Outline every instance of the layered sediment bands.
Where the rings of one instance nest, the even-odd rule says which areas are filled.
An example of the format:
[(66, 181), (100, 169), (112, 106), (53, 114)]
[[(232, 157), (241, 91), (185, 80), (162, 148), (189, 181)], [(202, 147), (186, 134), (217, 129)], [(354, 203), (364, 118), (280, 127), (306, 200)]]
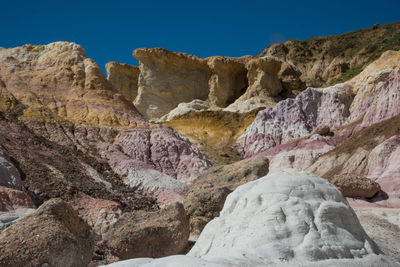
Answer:
[(349, 115), (349, 108), (352, 102), (351, 87), (343, 84), (327, 88), (309, 88), (303, 92), (294, 99), (287, 99), (278, 103), (276, 107), (263, 110), (258, 113), (254, 122), (247, 128), (245, 133), (238, 139), (238, 143), (243, 149), (243, 154), (247, 157), (267, 149), (310, 134), (315, 128), (322, 125), (334, 128), (343, 124)]
[(134, 101), (137, 95), (138, 89), (138, 81), (140, 72), (138, 66), (133, 66), (128, 64), (113, 62), (108, 62), (106, 65), (107, 79), (115, 89), (129, 101)]
[[(46, 183), (40, 184), (40, 172), (50, 172), (49, 176), (66, 177), (71, 180), (68, 170), (74, 170), (78, 173), (84, 173), (83, 177), (89, 176), (94, 183), (83, 186), (85, 194), (95, 197), (110, 199), (103, 194), (92, 195), (98, 183), (104, 186), (102, 190), (108, 190), (110, 181), (102, 176), (104, 171), (122, 183), (123, 177), (128, 185), (141, 189), (150, 194), (172, 188), (182, 195), (191, 177), (212, 165), (209, 159), (187, 140), (170, 129), (149, 123), (138, 113), (133, 104), (116, 92), (93, 61), (87, 58), (82, 48), (74, 43), (58, 42), (43, 46), (27, 46), (1, 50), (0, 55), (0, 79), (5, 82), (0, 83), (1, 102), (0, 107), (6, 117), (1, 123), (11, 128), (6, 134), (10, 141), (5, 140), (1, 143), (7, 150), (10, 143), (15, 142), (16, 146), (12, 152), (26, 144), (29, 148), (25, 160), (22, 153), (13, 156), (17, 162), (25, 161), (32, 156), (32, 164), (38, 160), (44, 160), (47, 164), (37, 164), (37, 171), (22, 170), (24, 174), (30, 173), (38, 179), (34, 185), (40, 188), (50, 186)], [(44, 140), (40, 140), (37, 148), (29, 143), (32, 138), (36, 139), (45, 138), (56, 147), (50, 149), (54, 157), (69, 158), (61, 155), (57, 149), (92, 159), (95, 161), (72, 160), (65, 166), (58, 166), (58, 161), (50, 162), (50, 157), (40, 158), (41, 153), (46, 147)], [(41, 200), (60, 196), (60, 192), (51, 193), (54, 189), (28, 189), (32, 192), (36, 190), (41, 194), (45, 194)], [(16, 139), (18, 129), (22, 129), (20, 135), (31, 137), (19, 143)], [(100, 160), (109, 170), (99, 170), (95, 167)], [(148, 172), (159, 172), (159, 179), (150, 180), (151, 176)], [(69, 181), (57, 187), (64, 193), (64, 185), (74, 181)], [(29, 187), (32, 180), (28, 178), (25, 184)], [(64, 177), (54, 181), (64, 183)], [(180, 180), (178, 188), (175, 182), (177, 178)], [(32, 153), (37, 150), (38, 158)], [(74, 167), (66, 166), (74, 163)], [(131, 178), (137, 180), (132, 183)], [(173, 186), (168, 186), (171, 181)]]
[(106, 79), (95, 62), (87, 57), (82, 47), (73, 43), (63, 42), (58, 42), (40, 46), (26, 45), (20, 47), (0, 50), (0, 76), (5, 88), (27, 107), (23, 112), (24, 117), (44, 118), (49, 117), (60, 121), (65, 120), (73, 122), (83, 122), (94, 125), (127, 126), (136, 126), (139, 121), (138, 114), (133, 104), (114, 91), (111, 85)]
[[(246, 157), (259, 153), (270, 158), (270, 168), (275, 169), (283, 166), (309, 170), (327, 178), (341, 189), (343, 194), (349, 197), (368, 198), (369, 204), (358, 201), (351, 201), (352, 205), (382, 205), (390, 207), (398, 207), (399, 181), (395, 180), (399, 171), (397, 167), (398, 130), (396, 126), (400, 111), (398, 107), (400, 103), (399, 96), (400, 89), (399, 80), (399, 52), (390, 51), (383, 54), (379, 59), (368, 66), (362, 73), (346, 83), (322, 89), (309, 88), (292, 100), (281, 101), (274, 109), (267, 109), (260, 112), (253, 123), (239, 139)], [(304, 97), (314, 95), (317, 91), (318, 97)]]
[(235, 143), (237, 139), (253, 121), (258, 111), (258, 109), (248, 113), (237, 113), (222, 111), (213, 111), (208, 110), (204, 111), (192, 112), (178, 116), (169, 121), (162, 123), (189, 138), (189, 140), (197, 145), (201, 151), (205, 152), (212, 160), (216, 164), (228, 164), (241, 159), (235, 148)]
[[(0, 117), (0, 143), (17, 168), (22, 180), (23, 185), (33, 198), (36, 204), (41, 204), (42, 202), (55, 197), (60, 197), (66, 200), (72, 199), (76, 193), (82, 192), (95, 198), (107, 199), (112, 200), (117, 199), (124, 207), (129, 206), (129, 209), (150, 209), (155, 206), (155, 201), (149, 197), (145, 197), (129, 187), (124, 185), (120, 177), (113, 171), (105, 160), (99, 157), (81, 152), (70, 146), (62, 146), (47, 140), (41, 136), (36, 135), (24, 125), (20, 123), (11, 121)], [(58, 136), (60, 138), (64, 140), (65, 136)]]
[(137, 108), (145, 117), (150, 119), (159, 118), (164, 115), (177, 106), (180, 102), (189, 102), (194, 99), (207, 100), (209, 92), (208, 82), (211, 76), (211, 72), (205, 59), (183, 53), (172, 52), (162, 48), (149, 49), (141, 48), (134, 51), (133, 56), (140, 61), (140, 74), (138, 84), (138, 95), (134, 103)]
[[(367, 178), (379, 184), (381, 190), (377, 194), (369, 195), (369, 202), (357, 201), (350, 201), (353, 206), (377, 206), (400, 207), (400, 182), (398, 178), (400, 174), (400, 170), (398, 166), (398, 161), (400, 158), (400, 142), (398, 129), (393, 125), (399, 125), (400, 121), (400, 116), (398, 115), (392, 118), (363, 129), (347, 139), (335, 148), (317, 158), (314, 162), (307, 170), (314, 172), (332, 181), (343, 176), (353, 175), (353, 179), (352, 183), (358, 183), (366, 185), (372, 182), (365, 183), (361, 180), (357, 182), (357, 177)], [(352, 191), (350, 196), (355, 197), (362, 197), (356, 192), (364, 186), (359, 186)], [(347, 186), (346, 193), (349, 196), (350, 183), (342, 185)]]

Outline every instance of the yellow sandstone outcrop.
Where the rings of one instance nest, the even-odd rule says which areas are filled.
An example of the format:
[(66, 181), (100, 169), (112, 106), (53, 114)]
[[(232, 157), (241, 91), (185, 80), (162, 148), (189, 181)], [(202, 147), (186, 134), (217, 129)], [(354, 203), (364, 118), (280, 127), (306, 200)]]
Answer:
[(139, 112), (146, 117), (152, 119), (159, 118), (167, 113), (183, 102), (189, 102), (195, 99), (205, 100), (208, 98), (209, 90), (208, 84), (211, 74), (206, 60), (198, 57), (183, 53), (172, 52), (162, 48), (155, 48), (151, 49), (141, 48), (133, 51), (133, 56), (140, 61), (140, 74), (138, 84), (138, 95), (134, 103)]
[(104, 76), (101, 70), (95, 62), (87, 57), (83, 48), (75, 43), (63, 42), (56, 42), (46, 45), (25, 45), (21, 47), (0, 50), (0, 78), (8, 92), (13, 95), (26, 106), (22, 117), (36, 118), (41, 119), (50, 118), (62, 121), (83, 122), (94, 125), (125, 126), (135, 126), (141, 119), (133, 104), (116, 92)]
[(128, 64), (113, 62), (108, 62), (106, 65), (107, 78), (114, 88), (127, 99), (131, 101), (134, 101), (137, 95), (138, 87), (138, 80), (140, 72), (138, 66), (133, 66)]

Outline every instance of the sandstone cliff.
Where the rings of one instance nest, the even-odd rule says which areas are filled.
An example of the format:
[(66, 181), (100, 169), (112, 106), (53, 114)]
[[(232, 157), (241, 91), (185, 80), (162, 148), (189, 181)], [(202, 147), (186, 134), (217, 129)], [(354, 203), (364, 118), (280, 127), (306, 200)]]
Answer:
[(115, 62), (110, 62), (106, 64), (107, 79), (115, 89), (129, 101), (134, 101), (137, 95), (138, 87), (138, 81), (140, 72), (138, 66), (132, 66), (128, 64), (119, 63)]
[(140, 74), (138, 84), (138, 95), (134, 103), (138, 110), (147, 118), (159, 118), (164, 115), (177, 106), (180, 102), (189, 102), (195, 99), (206, 100), (209, 93), (208, 83), (211, 73), (205, 60), (198, 57), (182, 53), (172, 52), (162, 48), (146, 49), (143, 48), (134, 50), (133, 56), (140, 61)]

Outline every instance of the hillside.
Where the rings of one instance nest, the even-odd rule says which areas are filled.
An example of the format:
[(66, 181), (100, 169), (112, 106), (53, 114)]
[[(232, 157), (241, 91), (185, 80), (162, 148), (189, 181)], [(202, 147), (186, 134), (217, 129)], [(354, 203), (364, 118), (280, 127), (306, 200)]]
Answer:
[(362, 29), (346, 33), (321, 37), (315, 37), (305, 40), (298, 40), (292, 39), (283, 43), (278, 43), (267, 47), (259, 56), (271, 55), (290, 62), (296, 66), (302, 74), (301, 78), (306, 82), (307, 86), (326, 86), (347, 81), (358, 74), (370, 63), (380, 57), (382, 53), (388, 50), (400, 50), (400, 22), (390, 23), (392, 24), (376, 25), (367, 29)]

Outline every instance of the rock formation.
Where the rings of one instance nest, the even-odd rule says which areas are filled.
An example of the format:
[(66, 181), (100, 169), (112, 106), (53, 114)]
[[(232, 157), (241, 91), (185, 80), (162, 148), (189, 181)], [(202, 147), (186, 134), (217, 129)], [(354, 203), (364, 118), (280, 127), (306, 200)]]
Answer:
[(105, 235), (105, 240), (112, 253), (121, 259), (126, 259), (142, 257), (153, 257), (151, 258), (163, 257), (180, 253), (186, 247), (189, 236), (189, 224), (182, 204), (178, 203), (174, 203), (157, 212), (148, 213), (144, 212), (125, 213), (111, 226), (109, 231)]
[(208, 98), (209, 90), (208, 83), (211, 73), (206, 61), (198, 57), (182, 53), (172, 52), (162, 48), (156, 48), (152, 49), (135, 49), (133, 56), (140, 61), (140, 73), (138, 85), (138, 95), (134, 103), (137, 109), (147, 118), (159, 118), (175, 108), (180, 102), (189, 102), (195, 99), (205, 100)]
[(157, 121), (161, 122), (164, 122), (173, 120), (179, 117), (189, 113), (194, 112), (205, 110), (208, 110), (210, 107), (209, 103), (206, 101), (196, 99), (188, 103), (184, 102), (185, 103), (180, 103), (177, 107), (172, 110), (167, 114), (162, 117)]
[(107, 79), (116, 90), (129, 101), (134, 101), (137, 95), (138, 89), (138, 81), (140, 72), (139, 67), (121, 63), (113, 62), (108, 62), (106, 65)]
[(292, 39), (283, 43), (272, 44), (266, 48), (259, 56), (274, 56), (284, 61), (289, 62), (294, 65), (300, 71), (302, 80), (306, 82), (307, 86), (317, 87), (330, 85), (346, 81), (357, 75), (369, 64), (381, 56), (384, 51), (391, 50), (399, 50), (400, 46), (398, 41), (398, 37), (400, 30), (400, 22), (383, 25), (377, 28), (364, 29), (337, 35), (332, 35), (324, 37), (316, 37), (305, 40), (296, 40)]
[(105, 78), (98, 66), (86, 56), (84, 50), (75, 43), (58, 42), (43, 46), (27, 46), (0, 50), (0, 170), (1, 200), (0, 228), (8, 227), (22, 216), (32, 212), (35, 207), (52, 198), (61, 198), (71, 204), (78, 213), (90, 226), (95, 234), (96, 252), (93, 256), (96, 263), (106, 263), (116, 259), (104, 257), (109, 254), (109, 249), (104, 247), (104, 235), (115, 221), (126, 213), (140, 210), (143, 214), (159, 210), (157, 205), (183, 199), (192, 175), (196, 176), (212, 165), (211, 161), (185, 138), (168, 128), (149, 123), (137, 111), (132, 103), (119, 94)]
[(303, 137), (309, 134), (316, 128), (322, 125), (332, 127), (337, 127), (344, 123), (349, 115), (349, 110), (352, 99), (351, 92), (349, 86), (343, 84), (327, 88), (309, 88), (303, 92), (294, 99), (287, 99), (278, 103), (276, 107), (267, 109), (259, 112), (253, 123), (246, 130), (243, 136), (238, 139), (238, 143), (243, 149), (243, 154), (247, 157), (266, 149)]
[(239, 97), (236, 101), (225, 109), (226, 111), (239, 112), (247, 112), (257, 108), (275, 106), (279, 98), (276, 98), (283, 89), (280, 81), (277, 75), (280, 70), (282, 62), (272, 57), (264, 57), (249, 60), (246, 64), (248, 82), (249, 86), (244, 94)]
[[(282, 101), (275, 107), (260, 112), (253, 123), (238, 140), (238, 144), (243, 148), (243, 153), (247, 157), (260, 153), (270, 158), (270, 169), (284, 166), (305, 169), (327, 178), (341, 188), (343, 194), (350, 197), (374, 198), (369, 200), (387, 206), (398, 207), (399, 182), (392, 178), (399, 172), (396, 167), (398, 130), (392, 126), (397, 124), (399, 113), (397, 107), (399, 103), (399, 52), (388, 51), (357, 76), (346, 83), (322, 89), (309, 88), (295, 98)], [(318, 128), (329, 127), (329, 131), (320, 132)], [(316, 91), (320, 97), (307, 97), (311, 94), (315, 95)]]
[(208, 98), (209, 101), (212, 106), (225, 107), (232, 103), (243, 94), (248, 86), (248, 83), (246, 75), (247, 73), (245, 66), (245, 58), (234, 58), (222, 57), (218, 56), (216, 57), (212, 57), (207, 60), (208, 65), (213, 73), (209, 81), (209, 90), (210, 90)]
[[(128, 180), (136, 176), (131, 174), (140, 171), (143, 175), (147, 171), (164, 173), (166, 179), (173, 180), (177, 178), (185, 183), (190, 182), (190, 175), (195, 175), (212, 165), (210, 161), (199, 151), (186, 140), (169, 129), (147, 123), (136, 110), (132, 104), (116, 92), (105, 78), (96, 64), (85, 56), (84, 49), (73, 43), (58, 42), (44, 46), (25, 46), (17, 48), (1, 50), (0, 57), (0, 76), (3, 83), (1, 91), (10, 95), (8, 103), (8, 113), (19, 113), (15, 116), (38, 136), (42, 136), (57, 144), (70, 147), (100, 158), (105, 158), (113, 171), (122, 177), (127, 174)], [(79, 168), (88, 169), (87, 165), (92, 166), (86, 162), (85, 164), (75, 164), (74, 169)], [(132, 185), (139, 187), (147, 182), (140, 181), (128, 182)], [(144, 186), (143, 190), (153, 193), (152, 189)], [(5, 134), (10, 135), (16, 132), (12, 130)], [(104, 178), (99, 178), (100, 182), (104, 183)], [(31, 62), (27, 66), (24, 62)], [(164, 190), (158, 186), (159, 191)]]
[(36, 212), (21, 219), (16, 223), (0, 233), (0, 262), (1, 266), (41, 266), (45, 265), (54, 266), (68, 266), (72, 267), (85, 266), (91, 261), (94, 246), (94, 242), (90, 228), (69, 205), (59, 199), (52, 199), (43, 204)]
[(75, 123), (79, 121), (94, 125), (125, 126), (136, 126), (138, 122), (138, 114), (133, 105), (115, 92), (102, 73), (97, 64), (87, 57), (82, 47), (73, 43), (57, 42), (46, 45), (39, 46), (27, 45), (20, 47), (0, 50), (0, 76), (7, 90), (27, 107), (23, 112), (23, 117), (32, 117), (42, 119), (48, 116), (57, 120), (68, 120)]
[[(398, 228), (400, 201), (400, 131), (400, 52), (384, 50), (398, 48), (398, 23), (356, 32), (301, 41), (292, 40), (270, 46), (259, 56), (201, 58), (160, 48), (134, 50), (134, 56), (141, 62), (139, 67), (112, 62), (107, 64), (108, 79), (78, 44), (63, 42), (37, 46), (32, 45), (0, 50), (0, 266), (87, 266), (95, 266), (133, 257), (161, 257), (190, 250), (189, 229), (193, 237), (201, 236), (189, 254), (155, 260), (147, 258), (125, 262), (130, 266), (259, 266), (395, 266), (365, 233), (348, 204), (359, 209), (362, 222), (384, 251), (397, 261)], [(292, 170), (276, 173), (286, 168), (305, 170), (326, 178)]]
[(197, 178), (187, 194), (186, 194), (184, 202), (186, 212), (190, 219), (191, 233), (198, 236), (208, 222), (215, 217), (218, 217), (221, 210), (225, 202), (226, 197), (239, 186), (243, 184), (257, 179), (268, 174), (268, 159), (265, 157), (254, 157), (249, 159), (243, 160), (232, 164), (213, 167), (204, 172)]
[(197, 145), (201, 151), (204, 151), (212, 160), (216, 164), (228, 164), (241, 159), (235, 147), (235, 143), (238, 137), (242, 135), (246, 128), (251, 124), (255, 117), (258, 110), (246, 113), (237, 113), (218, 110), (219, 111), (205, 110), (204, 111), (192, 112), (180, 115), (169, 121), (163, 123), (163, 125), (171, 127), (171, 128), (189, 138), (189, 140)]
[(302, 265), (307, 266), (355, 266), (359, 265), (374, 266), (397, 266), (388, 257), (384, 256), (374, 242), (370, 239), (361, 226), (354, 211), (350, 207), (339, 191), (327, 181), (317, 176), (290, 170), (282, 172), (272, 173), (262, 178), (239, 187), (229, 195), (219, 217), (207, 224), (195, 245), (187, 255), (164, 258), (155, 260), (149, 259), (139, 259), (112, 265), (116, 267), (126, 264), (130, 266), (184, 266), (184, 264), (192, 266), (286, 266)]

